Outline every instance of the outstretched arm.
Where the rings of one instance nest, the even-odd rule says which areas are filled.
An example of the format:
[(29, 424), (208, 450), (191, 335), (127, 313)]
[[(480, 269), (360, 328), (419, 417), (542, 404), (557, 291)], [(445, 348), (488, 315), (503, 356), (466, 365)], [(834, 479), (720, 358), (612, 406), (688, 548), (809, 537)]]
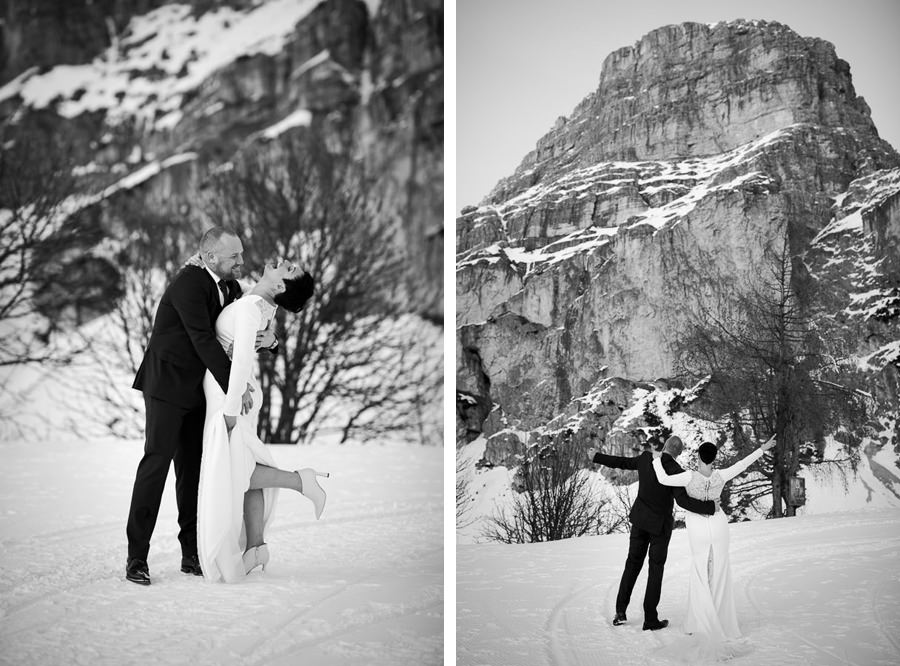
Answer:
[(667, 474), (662, 464), (661, 458), (654, 456), (653, 465), (657, 478), (660, 484), (668, 486), (675, 486), (686, 487), (689, 483), (692, 477), (692, 473), (688, 471), (681, 472), (673, 475)]
[(775, 437), (774, 435), (759, 448), (751, 453), (743, 459), (724, 469), (720, 470), (720, 474), (725, 482), (729, 481), (742, 473), (752, 464), (761, 457), (768, 450), (775, 444)]
[(622, 469), (637, 470), (639, 457), (629, 457), (613, 456), (602, 453), (591, 447), (588, 451), (588, 458), (595, 464), (599, 464), (614, 468)]

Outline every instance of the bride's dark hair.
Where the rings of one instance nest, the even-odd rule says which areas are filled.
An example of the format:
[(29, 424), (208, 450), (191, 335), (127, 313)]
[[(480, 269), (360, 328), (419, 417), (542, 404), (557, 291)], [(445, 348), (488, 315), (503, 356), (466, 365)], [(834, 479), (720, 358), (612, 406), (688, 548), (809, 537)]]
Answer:
[(702, 443), (698, 449), (698, 453), (700, 458), (704, 463), (709, 464), (715, 459), (718, 449), (713, 443), (707, 441)]
[(296, 313), (300, 311), (308, 300), (312, 295), (314, 290), (314, 282), (312, 278), (307, 272), (302, 275), (292, 279), (284, 279), (285, 291), (274, 296), (274, 302), (279, 306), (291, 312)]

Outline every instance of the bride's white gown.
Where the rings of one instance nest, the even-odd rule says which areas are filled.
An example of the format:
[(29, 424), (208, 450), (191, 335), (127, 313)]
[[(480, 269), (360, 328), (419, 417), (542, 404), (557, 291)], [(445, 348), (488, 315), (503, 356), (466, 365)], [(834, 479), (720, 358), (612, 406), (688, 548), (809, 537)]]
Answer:
[[(687, 511), (685, 520), (692, 558), (689, 577), (688, 604), (684, 625), (684, 632), (697, 636), (703, 643), (701, 649), (706, 657), (729, 656), (727, 646), (741, 637), (736, 615), (730, 568), (728, 522), (723, 510), (709, 516)], [(739, 475), (763, 455), (763, 449), (757, 450), (728, 468), (713, 471), (709, 478), (698, 472), (689, 470), (675, 475), (667, 475), (659, 459), (654, 459), (653, 464), (659, 483), (670, 486), (683, 486), (691, 497), (704, 500), (715, 500), (719, 498), (725, 483)]]
[[(245, 295), (224, 308), (216, 322), (216, 336), (226, 350), (233, 344), (232, 361), (227, 395), (208, 370), (204, 379), (204, 389), (207, 404), (198, 501), (198, 553), (205, 580), (233, 582), (246, 578), (242, 558), (246, 543), (243, 515), (244, 494), (249, 488), (249, 481), (257, 463), (277, 467), (270, 453), (256, 433), (261, 400), (261, 395), (254, 371), (256, 364), (255, 342), (257, 331), (265, 329), (274, 315), (276, 307), (255, 295)], [(263, 489), (265, 503), (264, 520), (267, 528), (272, 517), (278, 491), (274, 488)], [(241, 399), (248, 383), (254, 388), (252, 409), (245, 415), (241, 414)], [(229, 439), (223, 414), (238, 415), (236, 425)]]

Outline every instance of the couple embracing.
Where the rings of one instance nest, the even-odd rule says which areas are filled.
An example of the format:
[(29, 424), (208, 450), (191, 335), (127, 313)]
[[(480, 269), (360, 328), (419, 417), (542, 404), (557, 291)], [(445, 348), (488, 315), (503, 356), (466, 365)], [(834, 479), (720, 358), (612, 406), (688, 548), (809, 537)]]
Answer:
[(254, 371), (256, 353), (277, 353), (278, 342), (273, 332), (277, 307), (298, 313), (315, 290), (313, 276), (286, 261), (266, 265), (259, 281), (244, 295), (238, 282), (243, 268), (243, 244), (234, 232), (215, 226), (202, 236), (199, 253), (171, 281), (160, 300), (148, 346), (132, 387), (143, 392), (146, 411), (145, 449), (136, 473), (127, 525), (128, 551), (125, 579), (141, 585), (151, 584), (147, 558), (170, 463), (174, 461), (182, 573), (204, 576), (209, 581), (237, 582), (258, 566), (265, 567), (270, 555), (263, 535), (273, 513), (278, 488), (294, 489), (313, 501), (318, 519), (325, 504), (325, 494), (316, 481), (317, 472), (309, 467), (292, 473), (277, 468), (271, 454), (256, 434), (260, 407)]
[(683, 630), (693, 638), (683, 645), (686, 657), (734, 657), (735, 642), (741, 635), (737, 622), (730, 570), (728, 521), (718, 503), (724, 484), (743, 472), (774, 445), (774, 437), (748, 456), (725, 469), (715, 469), (714, 464), (718, 448), (710, 442), (703, 442), (698, 450), (698, 470), (684, 471), (674, 459), (683, 452), (683, 442), (675, 435), (667, 440), (663, 449), (655, 449), (646, 442), (644, 452), (634, 457), (610, 456), (589, 448), (588, 455), (592, 462), (610, 467), (637, 471), (639, 478), (638, 493), (630, 513), (631, 529), (628, 555), (618, 590), (613, 625), (619, 626), (627, 621), (626, 611), (638, 575), (647, 556), (649, 562), (647, 583), (644, 601), (644, 630), (659, 630), (668, 626), (668, 620), (658, 618), (657, 606), (660, 599), (663, 574), (673, 527), (673, 498), (686, 512), (686, 529), (691, 551), (688, 603)]

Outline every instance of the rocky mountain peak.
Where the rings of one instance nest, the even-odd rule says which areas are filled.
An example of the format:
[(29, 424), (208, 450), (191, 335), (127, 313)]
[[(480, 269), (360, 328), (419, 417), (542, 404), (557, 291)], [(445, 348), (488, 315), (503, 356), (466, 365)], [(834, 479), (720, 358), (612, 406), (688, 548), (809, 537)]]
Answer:
[(893, 150), (878, 137), (865, 100), (855, 94), (848, 63), (837, 56), (833, 45), (821, 39), (800, 36), (789, 27), (776, 22), (740, 20), (713, 24), (687, 23), (665, 26), (652, 31), (632, 45), (615, 50), (603, 62), (597, 89), (585, 98), (567, 118), (561, 118), (537, 143), (511, 177), (500, 182), (484, 202), (499, 202), (562, 172), (608, 160), (662, 160), (722, 153), (795, 123), (849, 130), (863, 141), (862, 151), (879, 168)]

